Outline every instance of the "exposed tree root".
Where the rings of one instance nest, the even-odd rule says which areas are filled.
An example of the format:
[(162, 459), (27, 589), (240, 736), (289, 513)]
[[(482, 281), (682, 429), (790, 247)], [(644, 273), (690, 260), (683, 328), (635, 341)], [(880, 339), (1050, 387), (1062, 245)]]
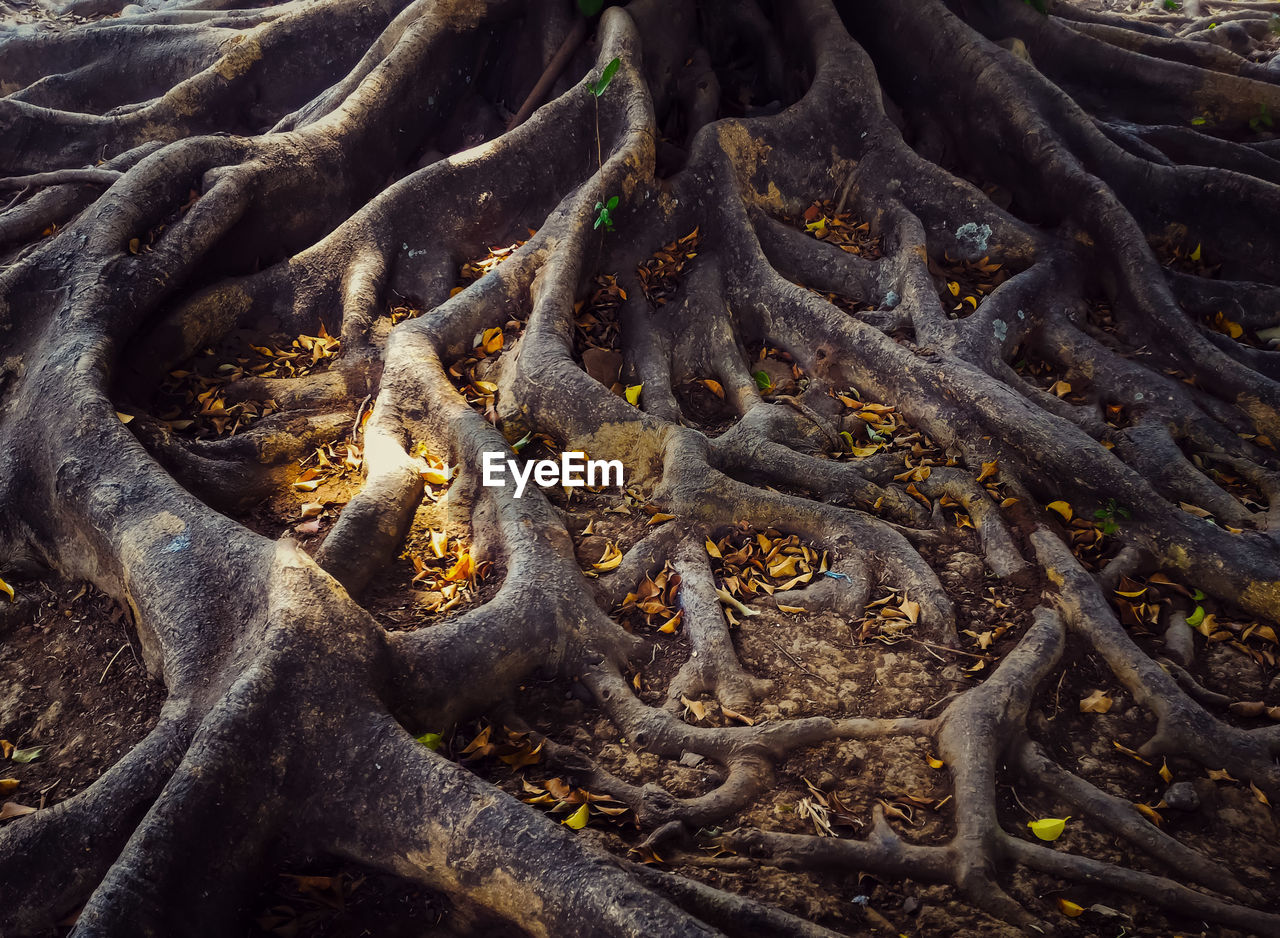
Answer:
[[(305, 857), (344, 858), (431, 887), (478, 933), (502, 921), (536, 935), (838, 934), (764, 903), (620, 858), (481, 778), (462, 754), (414, 741), (493, 715), (538, 744), (533, 760), (625, 808), (653, 857), (686, 864), (681, 872), (763, 865), (947, 884), (971, 905), (1020, 929), (1065, 934), (1064, 918), (1018, 883), (1019, 870), (1142, 898), (1163, 915), (1280, 936), (1280, 911), (1266, 885), (1179, 840), (1045, 746), (1031, 709), (1085, 648), (1155, 722), (1135, 757), (1196, 763), (1280, 801), (1280, 730), (1238, 717), (1193, 671), (1204, 600), (1273, 628), (1280, 603), (1280, 270), (1273, 219), (1280, 208), (1280, 151), (1264, 115), (1280, 120), (1280, 72), (1262, 62), (1270, 6), (1202, 2), (1125, 19), (1059, 6), (1050, 17), (1017, 0), (679, 3), (637, 0), (586, 24), (548, 0), (325, 2), (247, 9), (195, 2), (48, 33), (16, 29), (0, 39), (0, 188), (17, 193), (1, 213), (0, 536), (17, 587), (50, 569), (90, 581), (127, 604), (169, 701), (153, 733), (83, 794), (0, 828), (0, 931), (33, 935), (82, 907), (74, 935), (224, 935), (242, 928), (263, 874)], [(901, 640), (974, 679), (916, 713), (844, 711), (754, 722), (748, 714), (786, 681), (751, 666), (735, 616), (827, 616), (862, 642), (895, 596)], [(788, 758), (823, 744), (925, 741), (945, 766), (952, 796), (946, 838), (917, 843), (878, 805), (864, 837), (728, 826), (773, 788)], [(609, 562), (582, 561), (573, 505), (543, 488), (482, 485), (484, 453), (511, 458), (527, 445), (623, 462), (632, 502), (658, 523)], [(480, 600), (416, 631), (388, 630), (372, 599), (426, 511), (463, 550), (448, 579), (471, 582)], [(707, 785), (691, 795), (622, 772), (522, 715), (522, 693), (547, 679), (570, 685), (640, 753), (707, 766)], [(309, 552), (232, 519), (301, 479), (297, 464), (336, 444), (359, 450), (359, 486)], [(273, 333), (337, 340), (340, 352), (279, 373), (240, 368), (179, 420), (157, 408), (157, 388), (206, 349), (257, 348)], [(980, 552), (994, 584), (1037, 593), (1029, 624), (970, 646), (939, 559), (964, 544)], [(999, 795), (1013, 781), (1127, 843), (1133, 867), (1036, 842)], [(794, 535), (808, 571), (762, 593), (737, 590), (717, 565), (727, 531), (767, 544)], [(682, 648), (659, 689), (641, 680), (662, 644), (620, 624), (629, 595), (667, 570)], [(1167, 611), (1164, 651), (1134, 638), (1114, 603), (1139, 578), (1186, 587)], [(192, 423), (259, 406), (221, 438), (197, 438)], [(618, 288), (613, 312), (591, 306), (604, 276)], [(1225, 637), (1262, 660), (1261, 629)], [(516, 240), (482, 277), (463, 266)], [(621, 64), (603, 95), (587, 92), (613, 58)], [(816, 682), (833, 682), (778, 644), (778, 651)], [(704, 701), (722, 707), (723, 726), (702, 720)], [(614, 315), (608, 349), (590, 329)], [(480, 566), (501, 580), (481, 594)]]

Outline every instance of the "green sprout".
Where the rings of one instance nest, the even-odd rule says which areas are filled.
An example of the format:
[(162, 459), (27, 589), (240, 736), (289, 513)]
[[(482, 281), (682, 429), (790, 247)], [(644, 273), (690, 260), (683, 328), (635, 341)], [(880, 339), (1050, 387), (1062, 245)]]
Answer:
[(1274, 126), (1274, 122), (1265, 103), (1259, 105), (1259, 113), (1249, 120), (1249, 127), (1256, 133), (1261, 133), (1265, 130), (1269, 130)]
[(1114, 498), (1109, 498), (1104, 506), (1094, 511), (1094, 518), (1102, 522), (1101, 528), (1104, 535), (1113, 535), (1118, 529), (1118, 519), (1129, 519), (1131, 515), (1130, 511), (1117, 503)]
[(613, 212), (619, 204), (619, 196), (614, 196), (608, 199), (607, 203), (597, 201), (594, 207), (597, 215), (593, 228), (598, 229), (603, 225), (607, 231), (614, 231)]
[(616, 57), (607, 64), (598, 80), (594, 82), (588, 82), (587, 87), (588, 91), (597, 99), (601, 97), (610, 84), (620, 65), (620, 59)]

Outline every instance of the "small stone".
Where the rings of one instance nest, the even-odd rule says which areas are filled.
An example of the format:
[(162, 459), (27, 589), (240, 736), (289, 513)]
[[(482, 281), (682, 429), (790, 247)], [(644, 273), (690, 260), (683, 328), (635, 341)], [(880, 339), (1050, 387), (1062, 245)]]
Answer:
[(1096, 776), (1103, 768), (1101, 761), (1091, 757), (1086, 756), (1080, 758), (1077, 763), (1077, 773), (1083, 776)]
[(957, 551), (948, 558), (945, 565), (945, 571), (953, 576), (958, 580), (973, 580), (979, 583), (983, 580), (986, 568), (982, 558), (974, 554), (963, 551)]
[(588, 535), (575, 544), (575, 554), (580, 565), (585, 568), (600, 561), (604, 553), (608, 543), (606, 538), (596, 535)]
[(692, 768), (697, 766), (704, 761), (704, 757), (695, 753), (684, 751), (679, 758), (679, 764), (686, 767)]
[(611, 387), (618, 382), (623, 362), (623, 356), (618, 352), (604, 349), (590, 348), (583, 351), (583, 360), (584, 368), (590, 376), (607, 387)]
[(1208, 646), (1202, 658), (1210, 678), (1209, 685), (1211, 689), (1230, 694), (1237, 700), (1256, 700), (1261, 698), (1264, 689), (1261, 666), (1225, 643), (1215, 643)]
[(1170, 785), (1164, 794), (1163, 799), (1170, 808), (1181, 811), (1192, 811), (1200, 807), (1200, 798), (1193, 785), (1185, 780)]
[(903, 901), (902, 911), (906, 914), (912, 914), (920, 908), (920, 904), (918, 900), (913, 897), (908, 897)]
[(1185, 667), (1190, 665), (1194, 659), (1195, 653), (1192, 629), (1186, 621), (1185, 616), (1175, 615), (1170, 617), (1170, 622), (1164, 636), (1165, 649), (1170, 659)]

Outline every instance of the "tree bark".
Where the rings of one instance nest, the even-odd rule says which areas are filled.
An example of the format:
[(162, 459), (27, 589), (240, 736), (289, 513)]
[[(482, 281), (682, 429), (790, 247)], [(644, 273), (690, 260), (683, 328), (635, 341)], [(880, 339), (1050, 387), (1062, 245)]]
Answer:
[[(697, 861), (707, 846), (751, 864), (948, 884), (967, 902), (1015, 927), (1059, 934), (1068, 919), (1014, 882), (1022, 872), (1132, 894), (1166, 915), (1280, 936), (1280, 908), (1260, 883), (1169, 835), (1051, 750), (1030, 711), (1083, 653), (1097, 655), (1153, 722), (1138, 756), (1221, 770), (1280, 800), (1280, 726), (1200, 687), (1204, 670), (1164, 661), (1165, 645), (1123, 625), (1125, 584), (1185, 584), (1164, 613), (1256, 622), (1248, 632), (1202, 630), (1273, 670), (1280, 588), (1280, 140), (1280, 91), (1264, 4), (1211, 2), (1123, 17), (1051, 2), (1048, 15), (1019, 0), (631, 1), (589, 22), (561, 0), (323, 0), (262, 6), (186, 0), (135, 9), (68, 4), (89, 22), (0, 33), (0, 361), (0, 572), (19, 587), (47, 574), (90, 581), (128, 606), (167, 701), (153, 732), (80, 796), (0, 826), (0, 932), (34, 935), (80, 909), (74, 936), (223, 935), (243, 931), (263, 878), (304, 856), (346, 859), (433, 888), (459, 907), (534, 935), (832, 934), (768, 904), (616, 855), (475, 773), (457, 741), (437, 752), (413, 738), (490, 718), (514, 729), (533, 681), (576, 687), (637, 751), (709, 760), (721, 782), (696, 797), (618, 776), (564, 737), (540, 737), (545, 764), (625, 807), (653, 851)], [(721, 726), (697, 725), (680, 701), (704, 697), (741, 712), (770, 698), (785, 675), (752, 673), (727, 613), (792, 606), (856, 625), (888, 587), (910, 597), (913, 651), (928, 664), (992, 662), (927, 713), (863, 710)], [(945, 841), (916, 843), (877, 807), (865, 835), (831, 837), (726, 825), (770, 788), (784, 759), (827, 742), (920, 739), (946, 764), (953, 799)], [(528, 445), (623, 461), (634, 510), (668, 516), (600, 576), (576, 554), (585, 535), (561, 493), (481, 485), (482, 455)], [(411, 631), (390, 626), (371, 599), (427, 510), (487, 573), (460, 607)], [(222, 408), (172, 416), (157, 402), (204, 349), (273, 333), (337, 339), (328, 366), (241, 373), (216, 385)], [(705, 548), (738, 529), (794, 537), (831, 569), (760, 602), (727, 596), (724, 569)], [(359, 460), (358, 487), (320, 539), (255, 524), (255, 506), (288, 490), (317, 449), (337, 445)], [(970, 643), (939, 565), (961, 546), (981, 553), (991, 581), (1031, 592), (1035, 610), (991, 652)], [(670, 562), (686, 655), (655, 703), (638, 690), (656, 641), (622, 625), (627, 594)], [(1016, 781), (1124, 841), (1141, 863), (1119, 864), (1035, 841), (999, 792)], [(611, 281), (617, 388), (584, 368), (581, 313)], [(890, 407), (921, 449), (883, 443), (867, 403)], [(521, 245), (476, 280), (463, 265), (516, 240)], [(856, 251), (819, 233), (866, 222)], [(715, 427), (689, 404), (696, 390), (724, 415)], [(496, 327), (502, 350), (466, 368)], [(587, 90), (617, 58), (619, 70), (599, 96)], [(474, 378), (498, 389), (475, 405)]]

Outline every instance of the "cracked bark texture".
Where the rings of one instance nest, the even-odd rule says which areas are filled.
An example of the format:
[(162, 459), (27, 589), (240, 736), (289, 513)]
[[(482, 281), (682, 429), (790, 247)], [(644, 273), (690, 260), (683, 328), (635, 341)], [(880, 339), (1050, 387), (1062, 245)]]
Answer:
[[(1262, 935), (1280, 935), (1280, 916), (1259, 891), (1052, 760), (1027, 734), (1026, 711), (1072, 639), (1093, 648), (1158, 723), (1143, 756), (1184, 756), (1280, 795), (1280, 731), (1240, 727), (1132, 641), (1106, 599), (1120, 571), (1085, 571), (1040, 506), (1055, 499), (1130, 507), (1120, 536), (1126, 573), (1167, 569), (1254, 616), (1280, 609), (1280, 462), (1258, 437), (1280, 440), (1280, 351), (1244, 345), (1204, 325), (1219, 310), (1256, 332), (1280, 326), (1280, 144), (1249, 121), (1280, 110), (1280, 73), (1246, 57), (1267, 34), (1268, 3), (1206, 2), (1127, 18), (1005, 0), (798, 0), (794, 3), (640, 0), (606, 10), (586, 31), (564, 0), (296, 0), (271, 6), (183, 0), (117, 12), (109, 3), (70, 3), (68, 11), (106, 17), (66, 29), (7, 28), (0, 38), (0, 252), (0, 506), (5, 574), (86, 578), (128, 604), (168, 701), (152, 734), (81, 795), (0, 829), (0, 931), (35, 934), (83, 905), (75, 936), (233, 934), (260, 879), (291, 854), (359, 859), (538, 935), (830, 934), (754, 901), (614, 858), (412, 738), (496, 710), (533, 674), (580, 680), (628, 739), (666, 757), (692, 751), (724, 768), (720, 787), (689, 800), (575, 762), (580, 779), (628, 804), (643, 828), (712, 828), (767, 788), (780, 758), (825, 740), (928, 736), (952, 773), (956, 831), (945, 845), (909, 844), (881, 814), (861, 839), (732, 830), (719, 843), (763, 863), (947, 883), (993, 916), (1047, 934), (1064, 927), (1047, 905), (1016, 900), (1003, 885), (1016, 867), (1131, 892), (1168, 911)], [(706, 534), (740, 522), (795, 534), (829, 551), (843, 576), (796, 595), (856, 619), (876, 584), (905, 588), (921, 604), (920, 635), (943, 645), (957, 641), (954, 606), (919, 550), (940, 523), (893, 479), (900, 464), (818, 458), (841, 428), (827, 391), (853, 387), (897, 410), (957, 459), (921, 488), (969, 510), (993, 575), (1044, 588), (1034, 621), (991, 675), (926, 717), (802, 719), (731, 728), (691, 727), (674, 704), (683, 692), (747, 706), (770, 686), (739, 663), (700, 546)], [(529, 431), (627, 466), (628, 481), (676, 522), (633, 548), (612, 580), (584, 579), (562, 514), (539, 492), (480, 486), (479, 461)], [(398, 550), (424, 490), (412, 449), (419, 442), (461, 470), (450, 495), (468, 516), (475, 552), (505, 572), (492, 598), (428, 629), (389, 632), (361, 604), (361, 594)], [(228, 394), (277, 400), (281, 411), (222, 441), (188, 440), (140, 410), (158, 380), (199, 349), (268, 319), (291, 331), (339, 335), (343, 353), (330, 371), (299, 379), (252, 379)], [(298, 457), (347, 431), (369, 400), (365, 480), (314, 558), (287, 539), (266, 539), (228, 517), (285, 484)], [(607, 615), (632, 581), (669, 559), (684, 579), (685, 625), (701, 657), (681, 671), (665, 708), (642, 703), (622, 674), (647, 648)], [(1031, 840), (997, 807), (996, 786), (1009, 776), (1043, 787), (1151, 856), (1152, 870), (1126, 869)], [(573, 358), (573, 307), (595, 274), (614, 270), (624, 287), (622, 373), (645, 387), (639, 408), (606, 391)], [(501, 430), (467, 405), (446, 374), (480, 331), (515, 318), (526, 325), (501, 360)], [(833, 194), (883, 239), (883, 258), (854, 258), (778, 222)], [(997, 260), (1015, 273), (966, 318), (949, 318), (928, 266), (943, 257)], [(651, 307), (631, 272), (658, 247), (698, 227), (700, 257), (668, 305)], [(791, 402), (761, 397), (743, 347), (763, 340), (788, 351), (811, 380)], [(718, 380), (738, 419), (718, 436), (685, 423), (672, 387), (693, 376)], [(1087, 399), (1071, 403), (1028, 383), (1011, 365), (1029, 349), (1088, 381)], [(1258, 486), (1270, 507), (1252, 512), (1190, 464), (1188, 449), (1213, 452)], [(455, 294), (457, 265), (528, 225), (537, 232), (493, 273)], [(1151, 244), (1175, 237), (1222, 264), (1216, 281), (1168, 270)], [(1002, 509), (974, 479), (993, 460), (1018, 504)], [(424, 314), (387, 328), (386, 308), (394, 296), (414, 296)], [(617, 194), (616, 233), (601, 237), (592, 206)], [(598, 103), (584, 87), (615, 57), (622, 66)], [(1087, 315), (1090, 302), (1109, 303), (1117, 328), (1102, 334)], [(866, 311), (846, 313), (800, 283), (856, 300)], [(1214, 510), (1218, 526), (1179, 509), (1182, 500)], [(533, 88), (545, 103), (509, 121)], [(1129, 415), (1124, 428), (1104, 420), (1108, 405)], [(165, 223), (145, 252), (129, 244)]]

